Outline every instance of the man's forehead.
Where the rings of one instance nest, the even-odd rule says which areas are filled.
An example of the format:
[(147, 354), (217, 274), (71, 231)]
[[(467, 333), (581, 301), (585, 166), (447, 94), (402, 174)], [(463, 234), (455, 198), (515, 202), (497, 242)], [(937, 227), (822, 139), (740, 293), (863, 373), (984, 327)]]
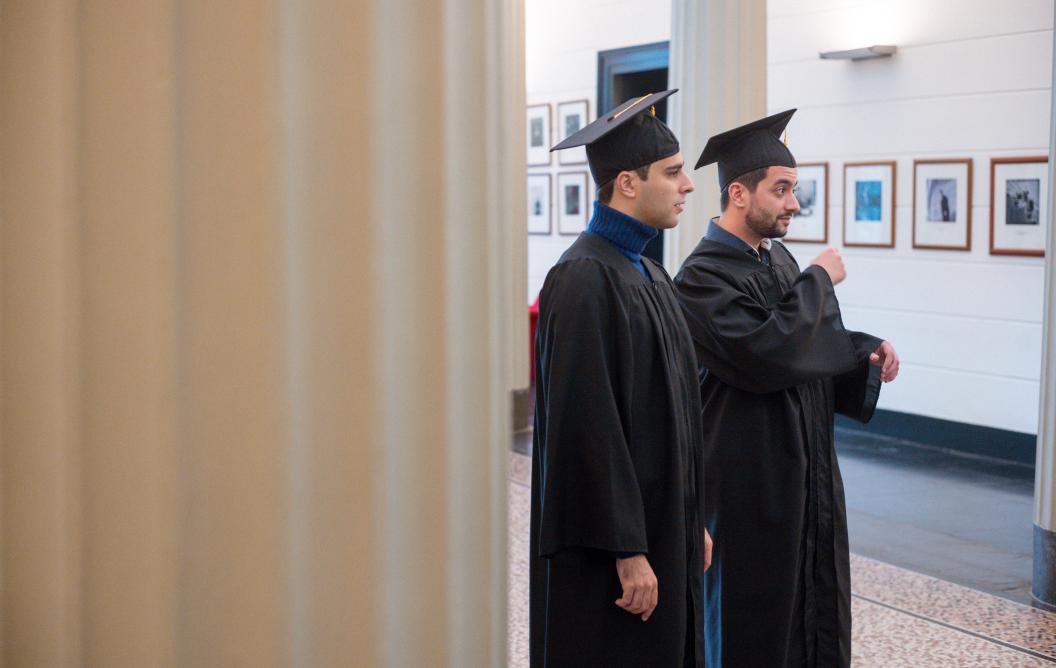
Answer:
[(785, 180), (794, 183), (796, 182), (798, 173), (796, 168), (792, 167), (778, 166), (772, 166), (768, 168), (767, 180), (774, 182)]

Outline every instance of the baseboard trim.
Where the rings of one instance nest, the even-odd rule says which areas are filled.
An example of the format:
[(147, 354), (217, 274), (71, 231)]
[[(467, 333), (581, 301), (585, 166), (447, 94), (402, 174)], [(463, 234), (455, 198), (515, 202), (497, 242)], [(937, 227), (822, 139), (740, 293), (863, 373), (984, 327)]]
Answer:
[(1033, 554), (1033, 574), (1031, 591), (1032, 601), (1035, 606), (1056, 613), (1056, 533), (1034, 525)]
[(512, 429), (514, 434), (531, 428), (532, 424), (532, 418), (530, 402), (530, 388), (512, 390), (511, 394), (512, 414)]
[(862, 424), (838, 415), (835, 424), (842, 429), (880, 435), (953, 451), (984, 456), (1031, 466), (1035, 465), (1037, 435), (980, 426), (888, 410), (878, 409), (869, 424)]

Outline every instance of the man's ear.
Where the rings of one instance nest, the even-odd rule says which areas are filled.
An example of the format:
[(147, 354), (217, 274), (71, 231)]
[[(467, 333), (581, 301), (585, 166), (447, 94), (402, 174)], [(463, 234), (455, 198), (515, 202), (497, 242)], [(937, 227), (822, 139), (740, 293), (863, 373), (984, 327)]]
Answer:
[(637, 176), (628, 171), (625, 171), (618, 174), (614, 181), (614, 189), (619, 192), (624, 197), (628, 199), (635, 199), (637, 191)]
[(741, 183), (734, 181), (727, 188), (729, 195), (729, 201), (731, 205), (742, 207), (746, 205), (746, 197), (748, 193), (747, 188)]

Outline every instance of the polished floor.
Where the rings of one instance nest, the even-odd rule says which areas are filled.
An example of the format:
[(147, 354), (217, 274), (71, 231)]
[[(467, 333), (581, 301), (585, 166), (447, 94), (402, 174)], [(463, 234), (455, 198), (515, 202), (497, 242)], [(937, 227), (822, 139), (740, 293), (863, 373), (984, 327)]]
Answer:
[[(838, 435), (841, 466), (846, 486), (852, 551), (853, 630), (853, 664), (855, 668), (923, 668), (1041, 666), (1056, 666), (1056, 615), (1027, 606), (1029, 599), (1032, 475), (1028, 468), (991, 460), (966, 458), (897, 441), (881, 441), (848, 431)], [(509, 646), (511, 667), (527, 667), (527, 540), (530, 478), (529, 435), (521, 434), (510, 457), (510, 561)]]

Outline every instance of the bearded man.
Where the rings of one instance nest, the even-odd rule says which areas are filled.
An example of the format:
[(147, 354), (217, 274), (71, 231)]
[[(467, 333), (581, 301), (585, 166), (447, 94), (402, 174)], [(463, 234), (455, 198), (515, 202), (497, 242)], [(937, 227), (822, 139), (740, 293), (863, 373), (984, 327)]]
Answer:
[(705, 646), (709, 668), (848, 667), (850, 662), (850, 610), (849, 561), (844, 494), (834, 447), (834, 411), (865, 422), (872, 416), (882, 383), (896, 378), (899, 358), (889, 342), (844, 328), (834, 288), (847, 274), (837, 249), (827, 248), (803, 271), (777, 238), (784, 236), (799, 206), (793, 191), (797, 183), (796, 160), (779, 138), (795, 109), (714, 136), (695, 167), (718, 162), (722, 210), (674, 280), (693, 339), (701, 374), (706, 523), (715, 544), (712, 566), (705, 576)]

